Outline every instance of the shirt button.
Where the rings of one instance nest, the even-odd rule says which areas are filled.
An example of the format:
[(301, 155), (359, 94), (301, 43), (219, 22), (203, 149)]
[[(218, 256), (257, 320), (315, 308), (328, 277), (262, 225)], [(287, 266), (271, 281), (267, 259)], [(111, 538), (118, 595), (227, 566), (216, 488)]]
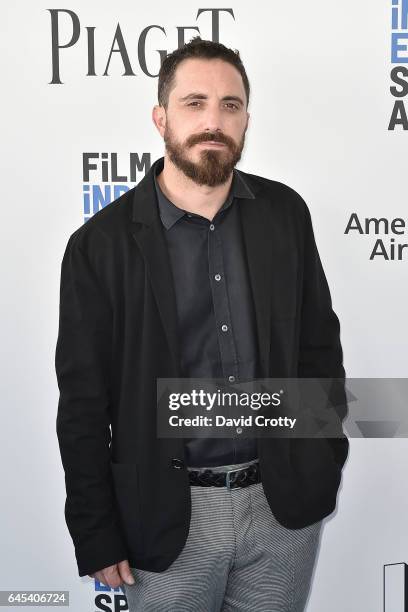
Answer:
[(210, 230), (214, 230), (215, 228), (214, 224), (210, 224), (209, 228)]
[(220, 274), (216, 274), (214, 278), (215, 278), (216, 281), (220, 281), (221, 277), (221, 276)]
[(228, 378), (229, 382), (233, 382), (235, 381), (235, 377), (234, 375), (230, 375)]
[(242, 433), (242, 429), (241, 427), (237, 427), (236, 430), (236, 431), (238, 434)]
[(221, 327), (222, 331), (225, 332), (228, 330), (228, 326), (225, 324), (224, 323)]
[(181, 469), (183, 466), (184, 468), (184, 461), (181, 459), (177, 458), (173, 458), (171, 461), (171, 463), (172, 467), (176, 469)]

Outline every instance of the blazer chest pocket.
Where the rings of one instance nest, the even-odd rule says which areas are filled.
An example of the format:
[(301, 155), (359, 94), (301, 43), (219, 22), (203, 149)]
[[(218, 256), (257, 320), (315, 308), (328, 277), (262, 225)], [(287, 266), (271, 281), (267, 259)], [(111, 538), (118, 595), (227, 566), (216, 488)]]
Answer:
[(138, 557), (143, 555), (143, 543), (140, 504), (139, 482), (137, 465), (132, 463), (119, 463), (111, 462), (111, 469), (115, 494), (120, 521), (125, 538), (127, 547), (131, 552), (133, 557)]

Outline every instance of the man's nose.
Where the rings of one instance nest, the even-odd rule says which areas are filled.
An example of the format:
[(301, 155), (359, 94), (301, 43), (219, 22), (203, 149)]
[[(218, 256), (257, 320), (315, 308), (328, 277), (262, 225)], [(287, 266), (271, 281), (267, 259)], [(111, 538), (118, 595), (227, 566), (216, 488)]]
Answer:
[(222, 116), (219, 108), (207, 108), (204, 119), (204, 123), (203, 127), (205, 131), (215, 132), (218, 131), (222, 131), (223, 127), (222, 120)]

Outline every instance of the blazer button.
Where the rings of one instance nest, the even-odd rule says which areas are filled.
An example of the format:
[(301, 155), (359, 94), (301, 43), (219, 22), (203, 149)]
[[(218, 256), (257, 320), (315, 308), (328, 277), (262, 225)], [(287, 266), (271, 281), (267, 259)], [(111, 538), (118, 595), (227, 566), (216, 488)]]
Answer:
[(184, 461), (181, 459), (177, 458), (173, 458), (171, 461), (172, 467), (176, 469), (180, 469), (184, 467)]

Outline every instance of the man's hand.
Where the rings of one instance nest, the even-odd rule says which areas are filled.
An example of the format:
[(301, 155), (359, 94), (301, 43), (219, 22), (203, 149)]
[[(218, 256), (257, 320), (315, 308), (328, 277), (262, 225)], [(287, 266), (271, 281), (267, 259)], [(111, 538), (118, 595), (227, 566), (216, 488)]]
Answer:
[(111, 588), (116, 588), (122, 585), (123, 581), (130, 585), (136, 584), (131, 572), (128, 560), (124, 560), (116, 564), (107, 567), (89, 576), (98, 580), (98, 581)]

